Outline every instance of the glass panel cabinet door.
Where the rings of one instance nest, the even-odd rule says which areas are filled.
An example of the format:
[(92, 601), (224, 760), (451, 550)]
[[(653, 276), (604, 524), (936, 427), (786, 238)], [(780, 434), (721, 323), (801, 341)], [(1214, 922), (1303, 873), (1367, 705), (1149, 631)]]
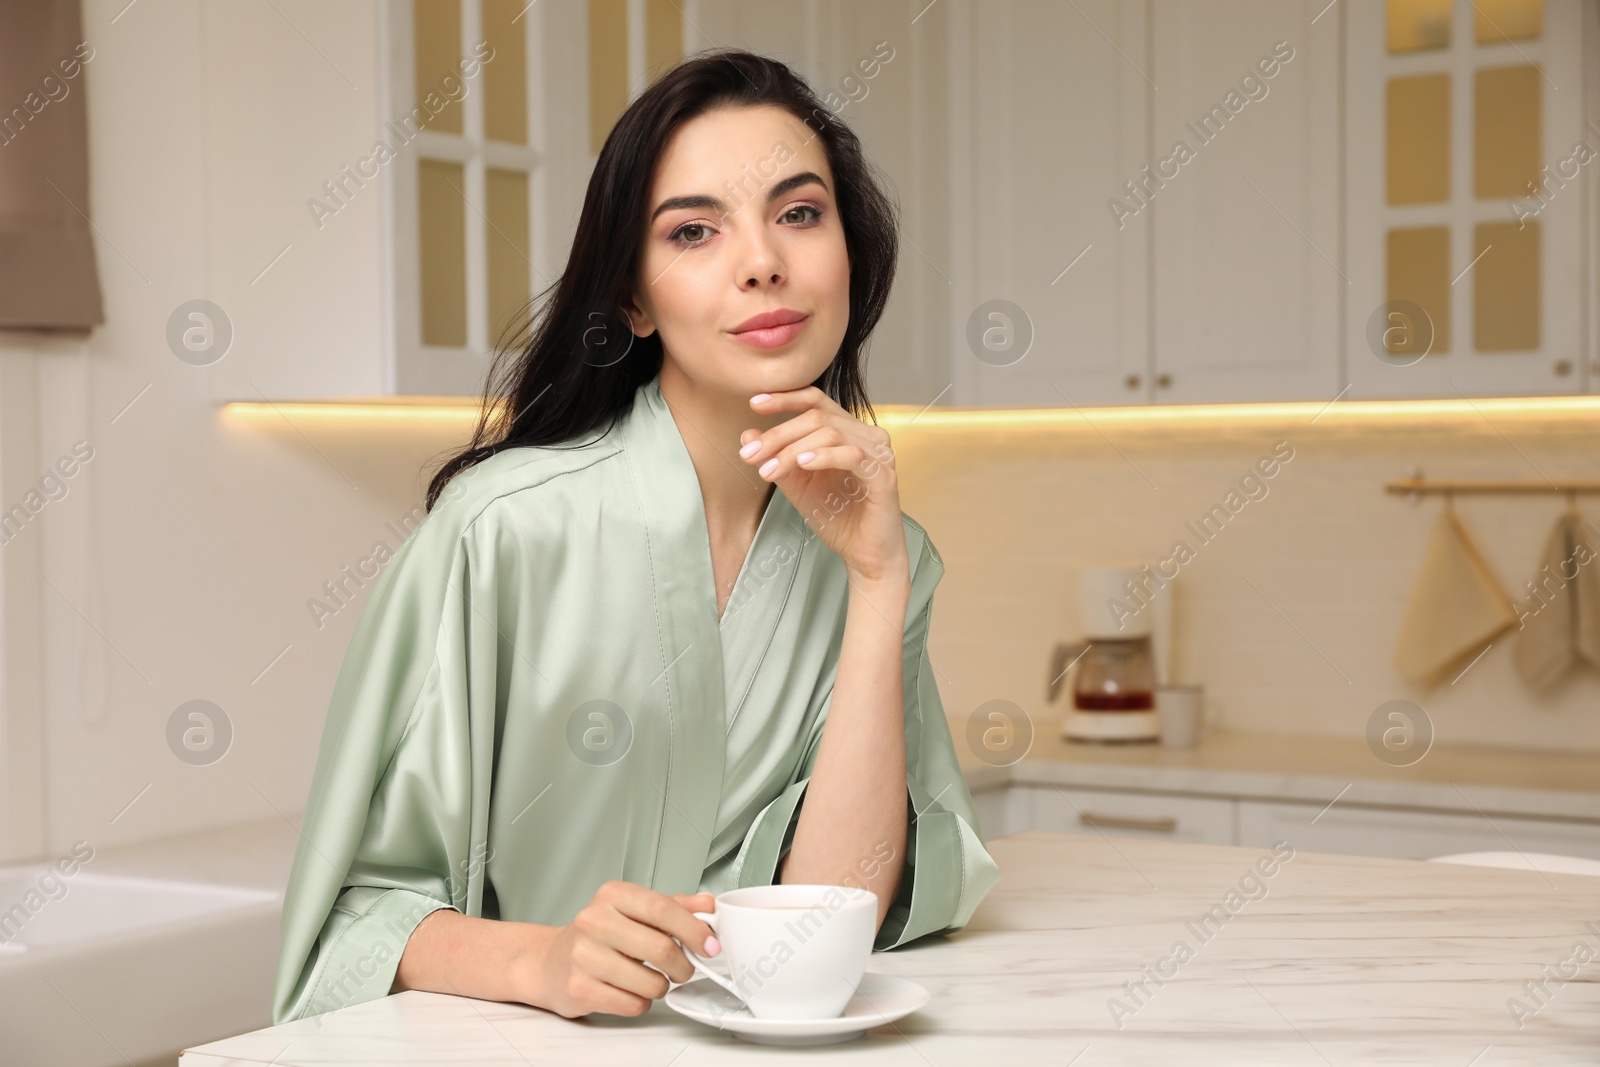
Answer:
[(1583, 352), (1583, 178), (1579, 172), (1600, 148), (1600, 138), (1582, 120), (1582, 0), (1354, 0), (1346, 10), (1346, 213), (1349, 298), (1345, 325), (1350, 398), (1557, 395), (1589, 390), (1591, 370)]
[(541, 154), (534, 136), (539, 87), (530, 62), (540, 38), (539, 6), (513, 0), (400, 0), (382, 7), (389, 50), (389, 112), (383, 128), (406, 159), (393, 168), (393, 195), (389, 223), (393, 392), (403, 395), (478, 395), (497, 340), (528, 311), (536, 277), (536, 222), (540, 217)]

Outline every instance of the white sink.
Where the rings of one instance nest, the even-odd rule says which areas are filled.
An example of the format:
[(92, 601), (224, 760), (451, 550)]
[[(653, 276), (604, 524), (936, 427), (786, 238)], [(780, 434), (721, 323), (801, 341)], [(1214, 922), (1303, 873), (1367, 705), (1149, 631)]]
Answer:
[(174, 923), (182, 923), (243, 907), (275, 902), (280, 895), (266, 891), (93, 873), (81, 870), (64, 877), (50, 867), (42, 866), (0, 869), (0, 954), (15, 954), (33, 948), (77, 944)]
[(6, 1067), (71, 1064), (77, 1067), (120, 1067), (168, 1056), (196, 1043), (259, 1028), (267, 1023), (282, 901), (281, 892), (78, 870), (72, 876), (48, 878), (54, 868), (41, 865), (0, 870), (0, 1059)]

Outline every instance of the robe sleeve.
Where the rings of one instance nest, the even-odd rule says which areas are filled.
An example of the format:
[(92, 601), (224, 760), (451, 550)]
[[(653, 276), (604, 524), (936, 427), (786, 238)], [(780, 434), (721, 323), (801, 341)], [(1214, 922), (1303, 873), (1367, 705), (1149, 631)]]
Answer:
[[(899, 888), (874, 942), (875, 952), (895, 948), (925, 936), (951, 932), (965, 926), (980, 902), (999, 881), (1001, 871), (982, 843), (981, 828), (959, 763), (927, 651), (933, 593), (945, 568), (927, 533), (908, 518), (907, 525), (922, 536), (908, 545), (913, 560), (903, 650), (907, 783), (907, 853)], [(738, 886), (773, 884), (782, 859), (790, 850), (806, 788), (812, 775), (832, 692), (832, 686), (808, 737), (805, 755), (794, 781), (756, 816), (740, 850)]]
[(462, 525), (441, 516), (418, 527), (381, 573), (358, 621), (334, 687), (284, 905), (271, 1015), (274, 1025), (388, 995), (408, 938), (424, 917), (443, 907), (481, 915), (485, 877), (488, 791), (491, 774), (498, 641), (494, 621), (497, 584), (513, 587), (492, 522)]

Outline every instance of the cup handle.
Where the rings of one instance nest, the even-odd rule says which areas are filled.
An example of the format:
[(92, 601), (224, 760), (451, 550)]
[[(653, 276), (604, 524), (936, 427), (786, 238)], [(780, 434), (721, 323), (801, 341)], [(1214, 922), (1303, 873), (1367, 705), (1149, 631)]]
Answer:
[[(729, 992), (742, 1003), (744, 998), (730, 980), (711, 968), (705, 958), (680, 942), (680, 944), (689, 960), (697, 971)], [(716, 914), (697, 912), (693, 916), (707, 923), (717, 934)]]

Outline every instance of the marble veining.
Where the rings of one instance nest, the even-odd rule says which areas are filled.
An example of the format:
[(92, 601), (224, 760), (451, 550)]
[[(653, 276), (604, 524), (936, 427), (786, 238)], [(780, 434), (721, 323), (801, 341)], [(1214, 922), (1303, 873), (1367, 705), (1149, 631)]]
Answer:
[(411, 992), (190, 1049), (180, 1067), (270, 1064), (305, 1067), (363, 1064), (672, 1064), (739, 1064), (783, 1056), (785, 1062), (866, 1062), (913, 1065), (1006, 1064), (1443, 1064), (1600, 1064), (1600, 878), (1464, 867), (1408, 861), (1278, 850), (1030, 832), (989, 842), (1004, 876), (964, 930), (873, 956), (870, 969), (914, 979), (933, 993), (925, 1009), (847, 1044), (815, 1049), (769, 1049), (753, 1046), (677, 1015), (659, 1001), (640, 1019), (596, 1015), (573, 1021), (530, 1007)]

